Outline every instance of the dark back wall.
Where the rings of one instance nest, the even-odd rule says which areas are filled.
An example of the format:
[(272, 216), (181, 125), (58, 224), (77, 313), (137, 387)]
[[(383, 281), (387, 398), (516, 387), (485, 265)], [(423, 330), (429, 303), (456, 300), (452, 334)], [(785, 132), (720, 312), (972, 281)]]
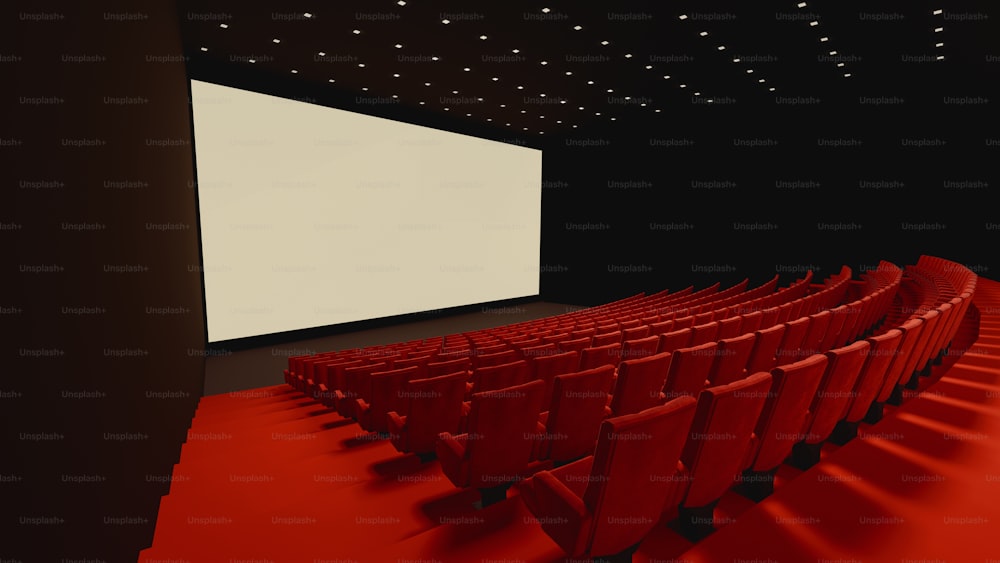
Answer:
[(155, 0), (140, 6), (102, 2), (87, 6), (8, 4), (3, 5), (2, 82), (0, 244), (3, 248), (2, 341), (3, 367), (0, 382), (0, 500), (0, 559), (27, 561), (134, 561), (139, 550), (151, 544), (160, 495), (167, 494), (172, 470), (204, 384), (203, 319), (186, 79), (173, 1)]
[(836, 273), (844, 263), (858, 273), (885, 258), (903, 267), (923, 254), (935, 254), (962, 262), (988, 277), (1000, 267), (995, 251), (1000, 220), (992, 201), (997, 189), (996, 160), (1000, 153), (995, 125), (990, 121), (990, 103), (958, 105), (944, 103), (942, 94), (905, 92), (874, 105), (869, 99), (776, 98), (764, 103), (740, 102), (715, 106), (692, 102), (656, 123), (613, 127), (559, 139), (546, 145), (544, 155), (542, 289), (547, 299), (558, 302), (594, 303), (643, 291), (736, 282), (748, 276), (756, 284), (781, 273), (789, 281), (811, 267), (819, 277)]

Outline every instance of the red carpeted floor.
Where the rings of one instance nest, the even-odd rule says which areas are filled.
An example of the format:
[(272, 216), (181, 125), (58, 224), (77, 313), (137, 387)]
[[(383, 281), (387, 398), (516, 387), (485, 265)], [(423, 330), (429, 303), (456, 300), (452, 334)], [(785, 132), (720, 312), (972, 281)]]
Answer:
[[(173, 474), (170, 493), (162, 498), (153, 545), (139, 556), (143, 563), (334, 562), (509, 562), (554, 563), (566, 560), (516, 496), (478, 511), (474, 505), (479, 493), (456, 489), (442, 474), (436, 461), (423, 464), (312, 401), (282, 385), (203, 398)], [(786, 466), (779, 471), (775, 493), (758, 505), (734, 493), (726, 494), (716, 512), (717, 532), (693, 546), (662, 522), (641, 545), (633, 561), (765, 561), (798, 563), (808, 561), (1000, 561), (1000, 329), (1000, 284), (980, 277), (974, 301), (981, 319), (968, 318), (947, 358), (900, 407), (891, 408), (876, 426), (863, 426), (859, 438), (842, 447), (824, 446), (822, 462), (805, 473)]]

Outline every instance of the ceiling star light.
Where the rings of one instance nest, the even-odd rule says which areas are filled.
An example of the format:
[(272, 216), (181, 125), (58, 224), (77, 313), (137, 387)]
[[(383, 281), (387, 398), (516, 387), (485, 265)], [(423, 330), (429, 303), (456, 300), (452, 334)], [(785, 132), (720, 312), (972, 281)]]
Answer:
[(355, 29), (351, 32), (356, 35), (357, 35), (361, 34), (361, 30), (357, 29)]
[(443, 19), (442, 18), (441, 23), (446, 25), (451, 23), (449, 19)]
[(803, 8), (806, 7), (807, 3), (805, 2), (801, 2), (797, 4), (798, 9), (799, 8)]
[(572, 29), (579, 31), (583, 29), (582, 27), (583, 26), (577, 25)]
[(943, 11), (942, 9), (937, 9), (932, 12), (934, 16), (935, 15), (940, 15), (944, 12)]
[(400, 49), (404, 46), (403, 45), (398, 43), (394, 45), (395, 48)]
[(828, 42), (829, 40), (829, 38), (827, 37), (821, 37), (820, 40), (820, 42)]
[(200, 51), (207, 52), (208, 50), (208, 48), (206, 47), (201, 47)]
[(704, 37), (708, 35), (708, 33), (707, 31), (703, 31), (698, 34), (703, 37)]
[(683, 14), (677, 17), (681, 20), (685, 20), (688, 19), (688, 16), (685, 14)]
[(546, 7), (541, 10), (544, 13), (549, 13), (551, 11), (550, 9)]
[(218, 26), (223, 29), (228, 29), (229, 25), (225, 23), (222, 23)]
[(306, 12), (302, 15), (306, 18), (311, 18), (312, 16), (312, 14), (308, 12)]
[(281, 42), (280, 39), (274, 38), (276, 39), (272, 39), (272, 42), (276, 44), (279, 44)]
[(486, 35), (482, 35), (478, 37), (480, 38), (478, 39), (485, 40), (489, 37)]
[(317, 53), (319, 54), (317, 55), (322, 56), (326, 56), (326, 52), (321, 51)]
[(298, 70), (296, 69), (292, 69), (291, 72), (293, 74), (297, 74), (298, 72)]

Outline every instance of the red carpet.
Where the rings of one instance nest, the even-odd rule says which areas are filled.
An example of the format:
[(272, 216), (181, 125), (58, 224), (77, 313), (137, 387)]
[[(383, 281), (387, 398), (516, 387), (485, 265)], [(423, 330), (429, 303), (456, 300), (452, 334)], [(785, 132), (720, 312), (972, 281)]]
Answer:
[[(203, 397), (173, 475), (171, 490), (161, 503), (153, 545), (139, 556), (142, 562), (296, 562), (511, 561), (545, 563), (565, 561), (561, 552), (515, 496), (480, 511), (472, 507), (479, 493), (456, 489), (442, 474), (436, 460), (422, 465), (415, 457), (399, 454), (386, 440), (370, 438), (360, 427), (284, 386)], [(954, 352), (923, 381), (921, 392), (887, 413), (878, 425), (862, 427), (860, 437), (842, 447), (824, 446), (822, 463), (805, 472), (782, 467), (772, 496), (758, 505), (734, 493), (726, 494), (715, 513), (720, 530), (693, 546), (663, 523), (642, 543), (633, 561), (870, 561), (982, 561), (1000, 558), (996, 533), (1000, 520), (1000, 396), (1000, 284), (980, 277), (974, 301), (982, 318), (967, 318), (952, 350), (969, 348), (962, 357)]]

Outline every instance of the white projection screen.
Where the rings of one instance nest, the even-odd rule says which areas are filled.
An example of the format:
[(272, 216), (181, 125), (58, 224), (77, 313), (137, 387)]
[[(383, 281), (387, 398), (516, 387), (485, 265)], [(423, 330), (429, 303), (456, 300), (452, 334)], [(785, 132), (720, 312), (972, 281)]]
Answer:
[(199, 81), (191, 80), (191, 90), (208, 343), (539, 295), (542, 151)]

